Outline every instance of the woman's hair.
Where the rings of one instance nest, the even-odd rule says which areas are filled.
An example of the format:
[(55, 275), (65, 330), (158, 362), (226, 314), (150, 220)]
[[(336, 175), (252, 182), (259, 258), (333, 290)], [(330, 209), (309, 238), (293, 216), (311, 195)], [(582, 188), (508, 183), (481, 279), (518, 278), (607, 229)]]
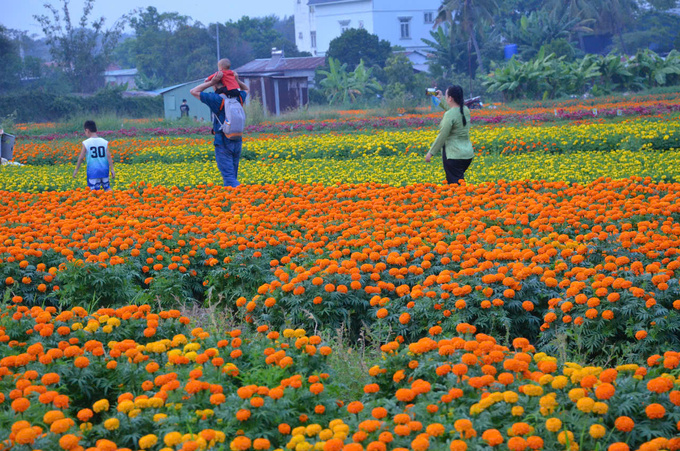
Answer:
[(462, 87), (458, 85), (454, 85), (448, 87), (446, 91), (446, 95), (451, 98), (460, 106), (460, 110), (462, 117), (464, 127), (467, 123), (464, 112), (464, 95)]

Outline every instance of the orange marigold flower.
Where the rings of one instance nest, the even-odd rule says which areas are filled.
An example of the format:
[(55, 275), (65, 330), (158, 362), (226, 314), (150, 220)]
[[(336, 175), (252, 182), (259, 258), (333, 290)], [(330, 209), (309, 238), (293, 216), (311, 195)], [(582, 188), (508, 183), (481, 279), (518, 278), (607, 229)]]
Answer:
[(630, 432), (633, 428), (635, 424), (633, 420), (629, 417), (625, 416), (619, 416), (615, 421), (615, 428), (620, 431), (625, 432)]
[(482, 435), (482, 439), (487, 442), (488, 446), (496, 446), (501, 444), (504, 440), (500, 432), (496, 429), (489, 429), (484, 431)]
[(663, 418), (666, 412), (664, 407), (661, 404), (655, 403), (649, 405), (645, 408), (645, 412), (648, 418), (653, 419), (658, 419)]
[(364, 404), (358, 401), (352, 401), (354, 402), (350, 402), (347, 406), (347, 410), (348, 412), (353, 414), (357, 414), (362, 411), (364, 408)]

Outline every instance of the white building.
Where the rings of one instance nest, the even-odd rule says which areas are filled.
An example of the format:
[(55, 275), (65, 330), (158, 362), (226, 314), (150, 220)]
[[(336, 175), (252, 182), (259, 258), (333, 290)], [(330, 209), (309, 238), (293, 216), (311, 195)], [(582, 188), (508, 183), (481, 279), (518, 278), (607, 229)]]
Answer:
[(365, 29), (370, 33), (390, 42), (392, 46), (400, 46), (411, 52), (427, 49), (427, 45), (422, 42), (422, 38), (429, 39), (441, 0), (294, 0), (295, 4), (295, 21), (296, 43), (299, 50), (311, 52), (313, 55), (324, 56), (328, 50), (330, 42), (348, 29), (353, 28)]

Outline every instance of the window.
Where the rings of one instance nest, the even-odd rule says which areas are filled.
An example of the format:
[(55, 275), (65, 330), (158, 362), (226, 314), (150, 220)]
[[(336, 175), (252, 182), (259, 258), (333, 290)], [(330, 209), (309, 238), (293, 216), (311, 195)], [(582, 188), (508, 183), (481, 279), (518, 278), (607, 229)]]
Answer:
[(316, 31), (312, 31), (310, 34), (311, 47), (314, 48), (316, 48), (317, 44), (316, 39)]
[(364, 22), (365, 21), (361, 20), (359, 22), (359, 27), (360, 29), (364, 29)]
[(426, 24), (430, 24), (434, 23), (434, 13), (432, 12), (425, 12), (424, 15), (424, 23)]
[(339, 21), (339, 22), (342, 34), (343, 33), (348, 30), (349, 30), (350, 26), (349, 26), (351, 21), (349, 20), (348, 20)]
[(400, 33), (401, 39), (411, 39), (410, 29), (410, 25), (411, 19), (410, 17), (406, 18), (399, 18), (400, 24)]
[(303, 33), (301, 32), (299, 32), (298, 39), (301, 40), (303, 39)]

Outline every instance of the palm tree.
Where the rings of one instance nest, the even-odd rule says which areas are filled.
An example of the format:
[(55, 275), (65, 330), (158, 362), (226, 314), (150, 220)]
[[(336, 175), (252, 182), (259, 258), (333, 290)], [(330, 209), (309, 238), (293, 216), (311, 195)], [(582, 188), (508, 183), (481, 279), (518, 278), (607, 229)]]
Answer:
[(622, 52), (627, 54), (627, 50), (622, 33), (623, 29), (634, 17), (634, 13), (638, 10), (639, 6), (637, 0), (598, 0), (594, 2), (598, 13), (597, 20), (598, 28), (601, 32), (615, 34), (618, 36)]
[[(622, 31), (624, 27), (633, 17), (634, 13), (639, 7), (637, 0), (551, 0), (548, 4), (550, 8), (556, 8), (565, 5), (569, 6), (569, 14), (574, 18), (579, 18), (583, 20), (594, 19), (596, 31), (600, 33), (607, 33), (616, 34), (620, 40), (621, 50), (626, 54), (626, 47), (623, 40)], [(579, 33), (579, 39), (582, 51), (584, 49), (582, 35)]]
[(460, 47), (453, 44), (454, 39), (451, 39), (451, 27), (445, 27), (439, 26), (436, 31), (430, 31), (431, 39), (422, 39), (422, 41), (430, 47), (432, 51), (429, 57), (434, 63), (433, 67), (442, 67), (442, 76), (447, 79), (453, 76), (454, 69), (459, 62), (464, 61), (464, 51)]
[[(598, 14), (596, 7), (597, 1), (589, 0), (550, 0), (547, 6), (550, 10), (566, 7), (566, 13), (570, 19), (584, 21), (593, 21), (597, 18)], [(583, 37), (583, 32), (579, 31), (578, 33), (579, 45), (581, 50), (585, 52), (585, 45)]]
[[(437, 18), (435, 22), (435, 27), (445, 22), (452, 26), (457, 23), (462, 27), (465, 34), (467, 34), (475, 49), (479, 70), (484, 72), (484, 67), (482, 59), (481, 52), (476, 35), (476, 26), (480, 21), (485, 20), (493, 21), (494, 14), (498, 9), (498, 5), (495, 0), (443, 0), (442, 4), (439, 9)], [(456, 34), (450, 33), (452, 40)]]

